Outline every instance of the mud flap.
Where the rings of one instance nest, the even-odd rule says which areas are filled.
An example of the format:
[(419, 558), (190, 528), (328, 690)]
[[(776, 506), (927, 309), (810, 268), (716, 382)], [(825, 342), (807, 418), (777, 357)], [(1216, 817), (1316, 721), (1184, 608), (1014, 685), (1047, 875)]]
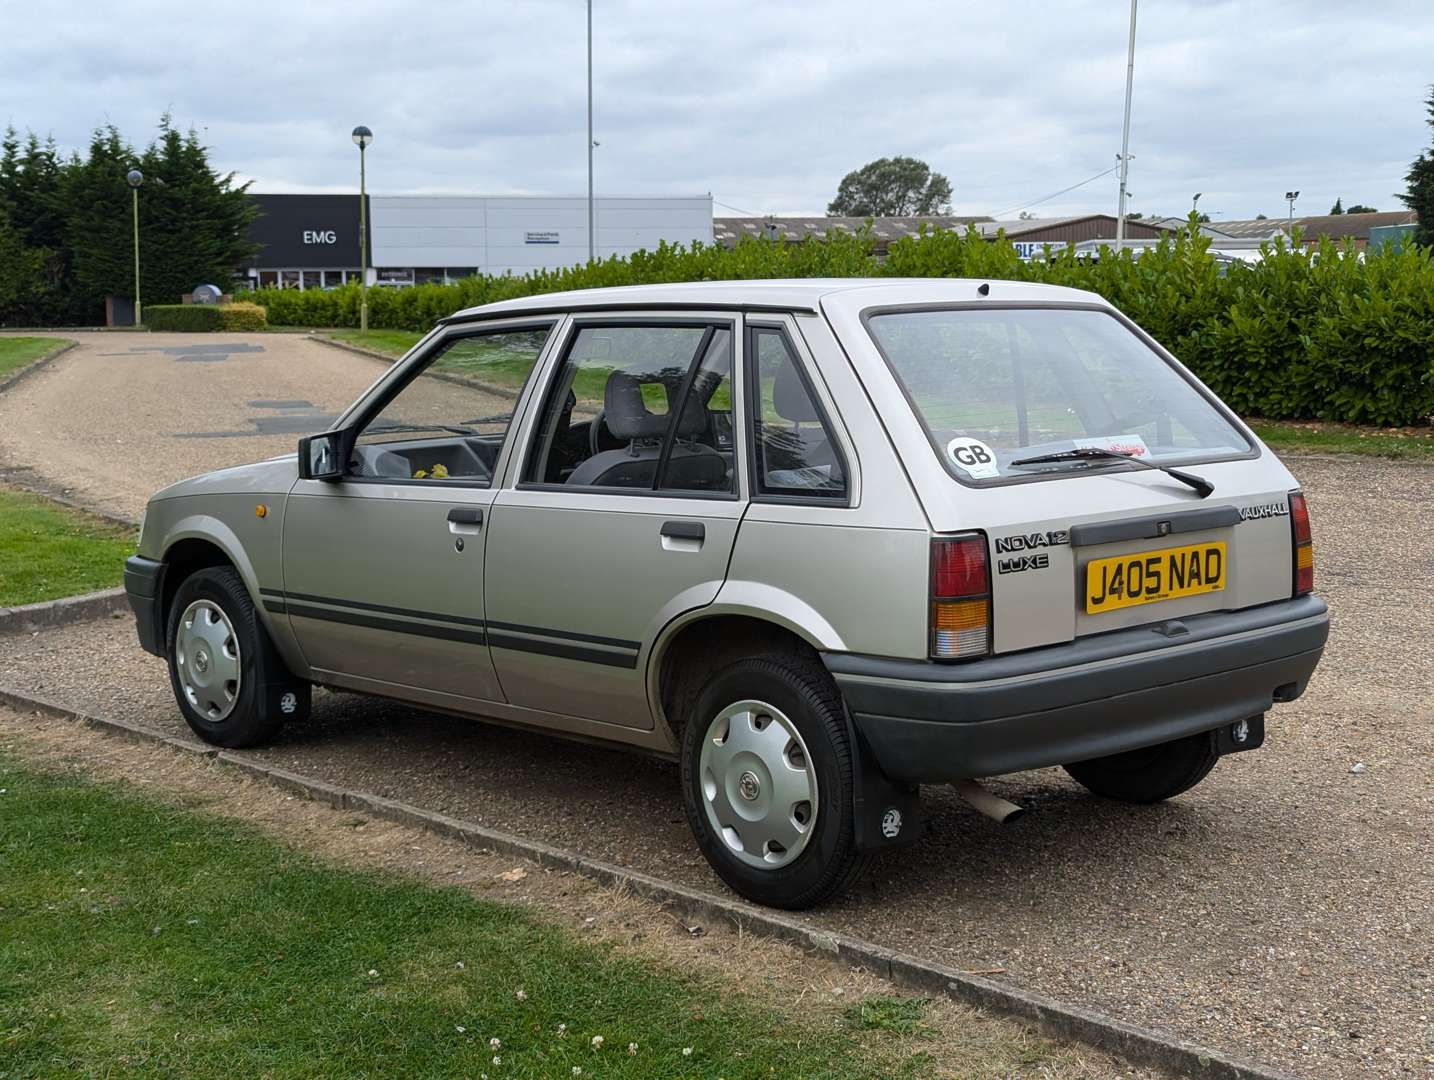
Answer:
[(866, 851), (907, 846), (916, 842), (920, 837), (922, 829), (919, 786), (894, 782), (883, 772), (861, 733), (851, 723), (854, 777), (854, 837), (857, 850)]
[(1263, 713), (1253, 717), (1223, 726), (1215, 731), (1216, 749), (1220, 756), (1259, 748), (1263, 744), (1265, 736), (1265, 718)]
[(284, 723), (308, 721), (311, 709), (311, 688), (308, 683), (290, 678), (266, 683), (262, 686), (261, 691), (265, 715), (280, 718)]

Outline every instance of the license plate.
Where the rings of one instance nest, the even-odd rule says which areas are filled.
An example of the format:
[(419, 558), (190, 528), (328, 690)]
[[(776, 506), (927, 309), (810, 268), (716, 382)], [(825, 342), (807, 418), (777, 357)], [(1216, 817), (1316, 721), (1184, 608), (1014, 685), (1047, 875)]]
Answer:
[(1224, 541), (1199, 544), (1094, 560), (1088, 564), (1086, 574), (1085, 609), (1087, 614), (1096, 614), (1133, 606), (1224, 590), (1227, 561)]

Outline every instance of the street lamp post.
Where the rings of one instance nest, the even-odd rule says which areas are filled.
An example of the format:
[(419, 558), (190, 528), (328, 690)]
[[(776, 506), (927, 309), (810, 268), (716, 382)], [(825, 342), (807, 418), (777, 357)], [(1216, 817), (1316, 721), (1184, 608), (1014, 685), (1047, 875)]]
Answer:
[(1197, 192), (1193, 194), (1192, 207), (1192, 213), (1196, 215), (1198, 220), (1198, 203), (1204, 192)]
[(1295, 200), (1299, 197), (1300, 193), (1297, 189), (1285, 192), (1285, 197), (1288, 203), (1288, 224), (1291, 235), (1291, 242), (1293, 242), (1293, 211)]
[(126, 175), (126, 180), (132, 190), (133, 231), (134, 279), (134, 325), (137, 329), (142, 323), (142, 311), (140, 295), (140, 261), (138, 205), (138, 190), (145, 180), (142, 171), (132, 168)]
[(367, 243), (365, 153), (367, 145), (374, 139), (370, 129), (362, 124), (353, 129), (352, 140), (360, 149), (360, 269), (361, 291), (360, 326), (361, 332), (367, 332), (368, 326), (367, 279), (368, 260)]

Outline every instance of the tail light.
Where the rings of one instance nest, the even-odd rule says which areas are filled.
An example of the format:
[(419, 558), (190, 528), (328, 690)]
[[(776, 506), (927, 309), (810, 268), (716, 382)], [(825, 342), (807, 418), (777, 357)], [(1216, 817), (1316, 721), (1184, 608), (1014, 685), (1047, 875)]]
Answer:
[(1311, 527), (1306, 500), (1301, 492), (1294, 491), (1289, 494), (1289, 499), (1293, 552), (1293, 596), (1299, 596), (1312, 592), (1314, 580), (1314, 568)]
[(930, 618), (930, 656), (934, 659), (963, 659), (987, 655), (991, 649), (991, 592), (986, 540), (983, 534), (974, 533), (957, 536), (934, 538), (931, 543)]

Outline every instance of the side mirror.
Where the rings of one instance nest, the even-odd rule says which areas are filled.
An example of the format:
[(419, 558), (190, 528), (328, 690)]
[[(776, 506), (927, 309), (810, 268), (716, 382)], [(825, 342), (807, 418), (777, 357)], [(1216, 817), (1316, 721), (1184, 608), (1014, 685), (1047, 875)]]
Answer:
[(343, 455), (344, 433), (340, 431), (330, 431), (302, 438), (298, 445), (298, 469), (300, 478), (327, 481), (337, 481), (343, 474)]

